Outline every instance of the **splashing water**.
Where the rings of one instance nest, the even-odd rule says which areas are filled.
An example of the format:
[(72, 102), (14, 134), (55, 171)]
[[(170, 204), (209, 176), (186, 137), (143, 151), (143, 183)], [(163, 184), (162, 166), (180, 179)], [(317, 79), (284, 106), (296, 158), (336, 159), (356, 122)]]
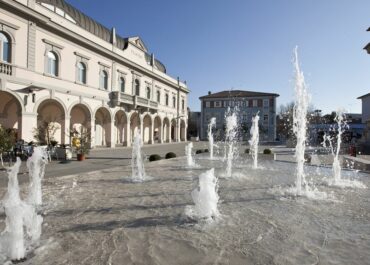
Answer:
[(194, 166), (195, 164), (192, 154), (193, 143), (191, 142), (189, 143), (187, 143), (189, 144), (185, 146), (185, 151), (187, 159), (187, 165), (190, 167)]
[(298, 48), (296, 47), (294, 51), (295, 84), (295, 103), (293, 113), (293, 130), (296, 137), (297, 142), (295, 150), (295, 156), (297, 164), (296, 171), (296, 187), (291, 191), (297, 196), (305, 196), (309, 198), (313, 198), (322, 199), (327, 198), (326, 193), (320, 192), (315, 188), (311, 189), (306, 181), (304, 169), (306, 140), (307, 120), (307, 111), (310, 99), (310, 97), (307, 91), (303, 73), (300, 69), (298, 58)]
[(140, 130), (137, 130), (135, 134), (134, 139), (132, 151), (132, 159), (131, 163), (132, 169), (132, 180), (135, 182), (141, 182), (145, 180), (146, 178), (145, 170), (143, 161), (143, 157), (141, 152), (141, 148), (143, 144), (141, 136)]
[(252, 119), (252, 126), (250, 131), (251, 137), (250, 141), (249, 139), (250, 150), (252, 155), (253, 163), (253, 168), (255, 168), (255, 170), (258, 166), (258, 152), (259, 134), (259, 129), (258, 124), (259, 120), (259, 116), (258, 111), (255, 116)]
[[(22, 161), (18, 158), (15, 164), (8, 173), (8, 190), (3, 200), (3, 204), (5, 211), (6, 218), (5, 222), (6, 228), (1, 234), (0, 247), (1, 250), (5, 250), (7, 256), (13, 261), (18, 261), (25, 258), (27, 249), (29, 249), (32, 244), (36, 244), (41, 235), (41, 227), (43, 219), (40, 215), (37, 215), (34, 205), (23, 202), (20, 197), (19, 192), (20, 193), (17, 175)], [(26, 230), (27, 237), (25, 237), (25, 232)]]
[(192, 209), (188, 208), (186, 214), (192, 217), (195, 217), (199, 219), (204, 219), (207, 221), (213, 221), (219, 216), (218, 205), (219, 198), (218, 193), (218, 182), (215, 176), (214, 172), (214, 168), (213, 168), (203, 173), (199, 176), (199, 186), (192, 191), (191, 195), (195, 205)]
[(342, 109), (337, 111), (335, 120), (336, 120), (338, 128), (337, 141), (336, 151), (334, 152), (332, 141), (333, 140), (330, 136), (324, 135), (324, 145), (325, 147), (325, 142), (329, 142), (329, 146), (333, 157), (333, 166), (332, 164), (333, 178), (327, 182), (330, 186), (346, 187), (367, 188), (364, 184), (359, 181), (355, 180), (345, 179), (342, 178), (341, 166), (339, 156), (342, 141), (342, 137), (343, 131), (347, 126), (347, 125), (344, 119), (345, 117)]
[(209, 145), (210, 159), (213, 159), (213, 153), (214, 143), (214, 139), (212, 129), (215, 127), (216, 123), (216, 118), (214, 117), (212, 117), (208, 125), (208, 135)]
[(229, 107), (228, 110), (225, 115), (226, 125), (226, 135), (225, 139), (227, 144), (226, 144), (228, 148), (227, 151), (227, 162), (226, 173), (226, 177), (231, 177), (232, 175), (232, 166), (234, 157), (235, 149), (235, 143), (237, 135), (237, 130), (238, 126), (237, 121), (237, 108), (235, 108), (232, 112)]
[(27, 161), (27, 166), (29, 173), (29, 178), (30, 182), (29, 187), (29, 192), (27, 202), (37, 207), (42, 205), (42, 192), (41, 183), (44, 177), (45, 171), (45, 167), (48, 162), (47, 158), (47, 154), (45, 149), (40, 147), (35, 147), (32, 155)]

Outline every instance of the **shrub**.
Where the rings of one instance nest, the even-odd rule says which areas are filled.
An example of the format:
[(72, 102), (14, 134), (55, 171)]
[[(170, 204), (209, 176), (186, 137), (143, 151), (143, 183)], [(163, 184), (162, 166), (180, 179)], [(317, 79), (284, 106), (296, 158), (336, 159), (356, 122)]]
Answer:
[(207, 153), (210, 151), (208, 149), (204, 149), (204, 152)]
[(250, 149), (248, 148), (246, 149), (245, 150), (245, 154), (249, 154), (250, 153)]
[(310, 154), (305, 153), (304, 155), (305, 163), (306, 163), (310, 164), (311, 162), (312, 157), (311, 156)]
[(198, 150), (197, 149), (195, 153), (198, 154), (203, 153), (203, 150), (199, 149)]
[(149, 156), (149, 160), (150, 162), (155, 161), (161, 160), (161, 156), (157, 154), (153, 154)]
[(269, 149), (264, 149), (263, 154), (272, 154), (272, 151)]
[(175, 158), (176, 156), (176, 154), (172, 152), (170, 152), (165, 155), (165, 159)]

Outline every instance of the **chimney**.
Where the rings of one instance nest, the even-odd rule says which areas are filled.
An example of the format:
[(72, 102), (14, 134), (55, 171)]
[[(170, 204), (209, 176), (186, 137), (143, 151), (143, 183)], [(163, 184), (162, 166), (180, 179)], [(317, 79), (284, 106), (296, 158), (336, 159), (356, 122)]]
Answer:
[(111, 37), (111, 43), (114, 45), (116, 45), (116, 31), (114, 27), (112, 28)]
[(155, 60), (154, 53), (152, 53), (151, 56), (151, 66), (154, 66), (155, 64)]

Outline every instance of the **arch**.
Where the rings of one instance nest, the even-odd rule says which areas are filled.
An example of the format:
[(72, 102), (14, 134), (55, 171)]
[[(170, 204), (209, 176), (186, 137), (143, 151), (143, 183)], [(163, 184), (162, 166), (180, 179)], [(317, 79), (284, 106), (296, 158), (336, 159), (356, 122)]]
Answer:
[(114, 127), (115, 133), (114, 131), (115, 139), (115, 144), (121, 145), (127, 145), (127, 132), (128, 118), (126, 114), (123, 110), (119, 110), (115, 112), (114, 119)]
[(152, 119), (150, 115), (151, 114), (145, 114), (145, 116), (143, 118), (143, 130), (142, 135), (143, 143), (153, 143), (152, 134), (153, 136), (152, 127)]
[(139, 129), (140, 131), (140, 125), (141, 123), (139, 115), (137, 112), (133, 112), (130, 117), (130, 123), (131, 137), (131, 141), (133, 141), (136, 133)]
[(22, 139), (22, 105), (16, 96), (15, 96), (11, 93), (4, 91), (0, 91), (0, 125), (5, 128), (15, 129), (17, 136), (18, 139)]
[(183, 119), (181, 119), (180, 124), (180, 141), (186, 141), (186, 121)]
[(163, 134), (162, 138), (164, 142), (170, 142), (170, 122), (168, 118), (166, 116), (163, 120), (162, 130)]
[(112, 142), (111, 135), (111, 121), (112, 123), (111, 113), (107, 108), (103, 107), (99, 107), (96, 111), (94, 115), (95, 121), (95, 145), (98, 146), (105, 146), (103, 147), (111, 146)]
[(65, 121), (65, 117), (66, 113), (65, 108), (58, 100), (48, 98), (40, 101), (37, 107), (37, 127), (35, 130), (35, 139), (41, 144), (49, 144), (53, 141), (57, 141), (59, 143), (65, 144), (66, 126)]
[(177, 123), (175, 119), (172, 119), (171, 124), (171, 131), (170, 133), (171, 137), (171, 141), (174, 142), (177, 140)]
[(162, 137), (163, 133), (162, 122), (161, 117), (158, 115), (154, 117), (153, 124), (154, 122), (153, 131), (153, 141), (158, 143), (162, 143), (163, 139)]
[[(51, 99), (49, 98), (51, 97), (46, 96), (44, 97), (43, 97), (37, 100), (33, 109), (33, 112), (36, 113), (39, 108), (39, 107), (44, 101), (49, 100)], [(63, 101), (62, 101), (58, 98), (54, 98), (50, 100), (58, 101), (57, 102), (62, 106), (63, 110), (64, 113), (68, 113), (67, 110), (67, 108)]]
[(91, 120), (92, 118), (90, 109), (85, 105), (81, 103), (79, 103), (70, 108), (70, 126), (69, 128), (70, 132), (74, 131), (81, 132), (83, 128), (86, 128), (88, 135), (91, 135)]

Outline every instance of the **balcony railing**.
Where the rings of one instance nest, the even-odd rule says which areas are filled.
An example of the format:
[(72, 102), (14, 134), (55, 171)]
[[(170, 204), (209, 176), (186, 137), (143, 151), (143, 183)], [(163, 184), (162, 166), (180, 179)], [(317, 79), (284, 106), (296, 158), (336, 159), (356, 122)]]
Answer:
[(4, 62), (0, 62), (0, 73), (8, 75), (12, 75), (13, 68), (12, 65)]
[(148, 99), (137, 96), (128, 95), (124, 93), (122, 93), (118, 91), (113, 91), (111, 95), (111, 99), (114, 105), (118, 105), (121, 103), (129, 104), (134, 106), (135, 107), (139, 106), (144, 107), (152, 108), (153, 109), (157, 109), (158, 107), (158, 102), (152, 101)]

